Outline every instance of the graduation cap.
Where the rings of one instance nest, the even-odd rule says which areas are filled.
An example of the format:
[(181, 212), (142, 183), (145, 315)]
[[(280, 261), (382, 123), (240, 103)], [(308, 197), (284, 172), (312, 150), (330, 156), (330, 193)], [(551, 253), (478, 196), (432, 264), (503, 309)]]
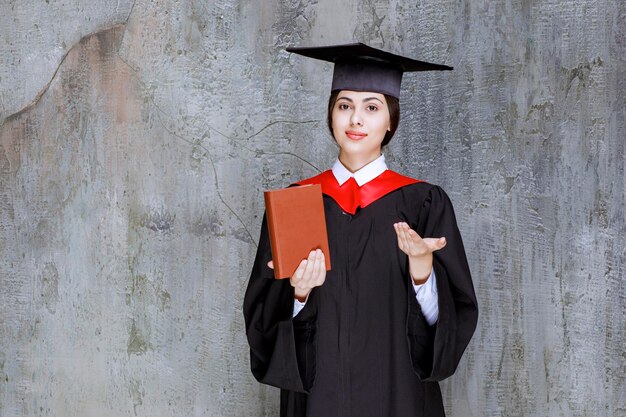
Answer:
[(308, 57), (335, 63), (331, 91), (343, 90), (362, 91), (370, 91), (390, 95), (399, 99), (401, 82), (403, 72), (446, 70), (452, 70), (452, 67), (417, 60), (397, 55), (359, 43), (317, 47), (291, 47), (286, 49), (287, 51)]

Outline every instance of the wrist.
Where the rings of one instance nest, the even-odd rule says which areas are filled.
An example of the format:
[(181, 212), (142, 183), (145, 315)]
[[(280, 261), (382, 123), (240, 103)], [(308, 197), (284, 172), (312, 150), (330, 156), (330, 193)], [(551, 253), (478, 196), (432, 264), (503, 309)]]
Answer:
[(429, 273), (423, 278), (417, 277), (412, 274), (410, 274), (411, 276), (412, 282), (413, 280), (414, 285), (422, 285), (426, 283), (430, 277), (431, 273)]
[(409, 272), (412, 279), (415, 285), (421, 285), (427, 282), (432, 272), (433, 264), (433, 258), (431, 253), (430, 256), (413, 257), (409, 257)]
[(298, 301), (302, 303), (306, 302), (306, 301), (311, 290), (303, 290), (295, 289), (294, 294), (294, 298)]

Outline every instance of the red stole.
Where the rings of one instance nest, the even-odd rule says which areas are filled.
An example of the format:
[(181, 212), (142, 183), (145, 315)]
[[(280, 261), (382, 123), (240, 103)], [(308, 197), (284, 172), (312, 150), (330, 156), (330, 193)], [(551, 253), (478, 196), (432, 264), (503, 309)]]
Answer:
[(378, 176), (360, 187), (358, 185), (353, 177), (349, 178), (341, 187), (330, 169), (318, 175), (313, 177), (296, 183), (297, 185), (318, 184), (322, 185), (322, 192), (330, 197), (346, 212), (354, 215), (358, 207), (364, 208), (389, 193), (407, 185), (422, 182), (399, 174), (390, 170), (386, 170)]

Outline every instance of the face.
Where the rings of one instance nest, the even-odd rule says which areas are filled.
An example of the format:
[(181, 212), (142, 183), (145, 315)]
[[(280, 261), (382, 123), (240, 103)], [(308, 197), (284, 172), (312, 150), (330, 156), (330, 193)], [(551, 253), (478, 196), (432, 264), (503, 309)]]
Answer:
[(381, 144), (387, 131), (390, 130), (390, 116), (386, 100), (383, 94), (378, 93), (341, 90), (338, 95), (332, 110), (332, 131), (335, 139), (340, 148), (340, 159), (343, 157), (364, 159), (371, 161), (381, 155)]

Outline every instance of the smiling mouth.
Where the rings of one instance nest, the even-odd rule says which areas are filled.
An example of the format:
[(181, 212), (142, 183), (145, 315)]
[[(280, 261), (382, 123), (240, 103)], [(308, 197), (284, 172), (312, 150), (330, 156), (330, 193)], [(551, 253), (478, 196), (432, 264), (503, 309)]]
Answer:
[(347, 131), (346, 134), (347, 137), (353, 140), (359, 140), (364, 138), (368, 135), (366, 133), (355, 131)]

